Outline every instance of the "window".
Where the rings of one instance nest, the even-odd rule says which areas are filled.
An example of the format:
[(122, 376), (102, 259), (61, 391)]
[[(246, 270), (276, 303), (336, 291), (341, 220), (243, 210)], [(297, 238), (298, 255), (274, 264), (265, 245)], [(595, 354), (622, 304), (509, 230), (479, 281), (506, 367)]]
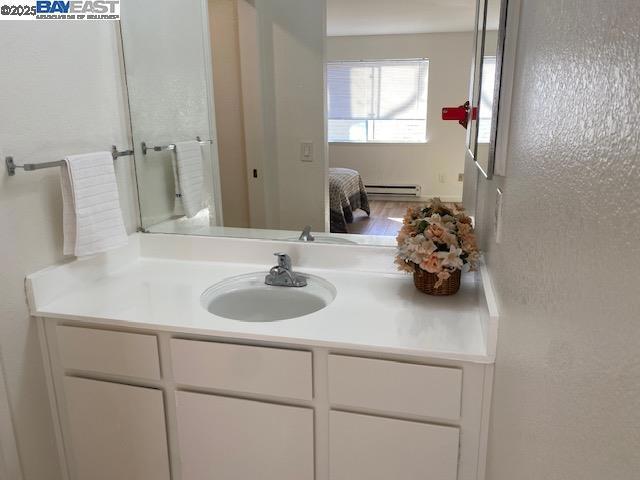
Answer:
[(327, 67), (328, 102), (328, 142), (367, 142), (418, 143), (426, 141), (427, 90), (428, 76), (428, 60), (424, 59), (365, 61), (329, 63)]
[(489, 143), (492, 119), (496, 64), (496, 56), (488, 56), (483, 59), (482, 71), (481, 88), (480, 103), (478, 115), (478, 143)]

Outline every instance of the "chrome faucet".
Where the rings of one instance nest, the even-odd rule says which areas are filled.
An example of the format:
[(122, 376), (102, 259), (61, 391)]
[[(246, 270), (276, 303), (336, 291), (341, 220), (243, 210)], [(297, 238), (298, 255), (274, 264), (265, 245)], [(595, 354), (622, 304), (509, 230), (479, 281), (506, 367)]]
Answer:
[(292, 271), (291, 257), (284, 253), (274, 253), (278, 258), (278, 265), (271, 268), (269, 273), (265, 278), (265, 284), (273, 286), (294, 287), (303, 287), (307, 285), (307, 281), (305, 277)]
[(310, 242), (311, 242), (315, 241), (315, 237), (311, 235), (311, 227), (312, 226), (309, 225), (305, 226), (299, 238), (299, 241)]

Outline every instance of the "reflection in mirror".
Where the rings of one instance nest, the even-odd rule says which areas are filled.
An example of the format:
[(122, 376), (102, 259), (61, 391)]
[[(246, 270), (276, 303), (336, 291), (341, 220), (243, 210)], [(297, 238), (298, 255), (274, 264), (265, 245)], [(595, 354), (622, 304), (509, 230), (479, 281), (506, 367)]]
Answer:
[(478, 16), (478, 41), (476, 45), (475, 69), (473, 82), (474, 88), (472, 95), (474, 106), (477, 110), (477, 120), (473, 122), (474, 128), (470, 133), (470, 150), (473, 154), (477, 165), (485, 176), (491, 177), (493, 170), (493, 152), (491, 148), (492, 131), (495, 127), (494, 114), (495, 109), (494, 100), (496, 94), (497, 62), (499, 34), (498, 29), (500, 18), (501, 0), (481, 0), (479, 9), (486, 8), (486, 15)]
[[(407, 0), (399, 3), (389, 0), (186, 0), (178, 13), (170, 0), (139, 0), (127, 3), (122, 31), (143, 227), (146, 231), (356, 244), (393, 245), (405, 211), (436, 195), (446, 202), (460, 202), (467, 134), (457, 123), (442, 121), (441, 108), (467, 99), (472, 66), (469, 53), (473, 51), (476, 0)], [(483, 96), (490, 89), (490, 61), (476, 62), (478, 85), (474, 90), (480, 115), (472, 127), (480, 149), (491, 126), (491, 96)], [(492, 55), (486, 41), (478, 54), (479, 58)], [(481, 40), (493, 33), (481, 31)], [(311, 235), (302, 231), (310, 225)]]
[(481, 87), (482, 61), (483, 55), (484, 21), (486, 10), (486, 0), (478, 0), (476, 18), (477, 26), (474, 35), (474, 44), (472, 64), (472, 73), (471, 90), (469, 96), (473, 114), (469, 115), (469, 124), (468, 143), (469, 151), (475, 155), (478, 138), (478, 118), (477, 114), (479, 107), (479, 103)]
[[(166, 149), (158, 152), (150, 150), (143, 154), (142, 141), (151, 146), (164, 146), (190, 140), (195, 142), (196, 136), (208, 141), (213, 135), (210, 123), (210, 108), (207, 91), (207, 74), (202, 41), (202, 5), (200, 0), (182, 0), (179, 12), (171, 1), (137, 0), (133, 2), (123, 2), (121, 27), (135, 156), (136, 173), (143, 229), (162, 223), (169, 219), (184, 217), (184, 205), (177, 199), (173, 160), (174, 152)], [(198, 216), (203, 222), (215, 224), (217, 216), (216, 181), (211, 147), (207, 144), (202, 147), (202, 191)]]

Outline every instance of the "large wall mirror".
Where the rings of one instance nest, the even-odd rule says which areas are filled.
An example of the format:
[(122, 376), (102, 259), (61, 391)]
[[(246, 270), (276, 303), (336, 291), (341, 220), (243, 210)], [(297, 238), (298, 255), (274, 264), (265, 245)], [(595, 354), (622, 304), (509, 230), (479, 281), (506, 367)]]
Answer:
[[(143, 231), (150, 232), (242, 237), (349, 244), (393, 245), (406, 209), (436, 195), (446, 202), (461, 202), (466, 154), (471, 151), (479, 161), (482, 150), (490, 150), (493, 106), (487, 91), (495, 86), (499, 19), (492, 12), (501, 8), (498, 0), (232, 0), (182, 0), (179, 10), (170, 0), (137, 0), (122, 5), (122, 36)], [(461, 104), (468, 99), (471, 84), (471, 98), (479, 113), (467, 132), (456, 122), (442, 120), (442, 107)]]
[(468, 154), (472, 156), (476, 166), (486, 178), (490, 178), (494, 175), (495, 155), (495, 147), (497, 139), (499, 112), (499, 103), (501, 90), (502, 70), (507, 10), (508, 0), (478, 0), (477, 10), (472, 75), (469, 92), (471, 109), (469, 115)]

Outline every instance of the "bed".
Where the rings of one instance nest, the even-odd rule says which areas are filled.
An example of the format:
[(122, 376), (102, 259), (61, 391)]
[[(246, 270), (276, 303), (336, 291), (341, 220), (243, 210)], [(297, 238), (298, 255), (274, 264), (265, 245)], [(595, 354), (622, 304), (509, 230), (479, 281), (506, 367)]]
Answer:
[(344, 168), (329, 168), (330, 217), (330, 231), (333, 233), (348, 233), (347, 224), (353, 222), (353, 212), (358, 209), (365, 211), (370, 216), (370, 209), (367, 194), (360, 174), (355, 170)]

